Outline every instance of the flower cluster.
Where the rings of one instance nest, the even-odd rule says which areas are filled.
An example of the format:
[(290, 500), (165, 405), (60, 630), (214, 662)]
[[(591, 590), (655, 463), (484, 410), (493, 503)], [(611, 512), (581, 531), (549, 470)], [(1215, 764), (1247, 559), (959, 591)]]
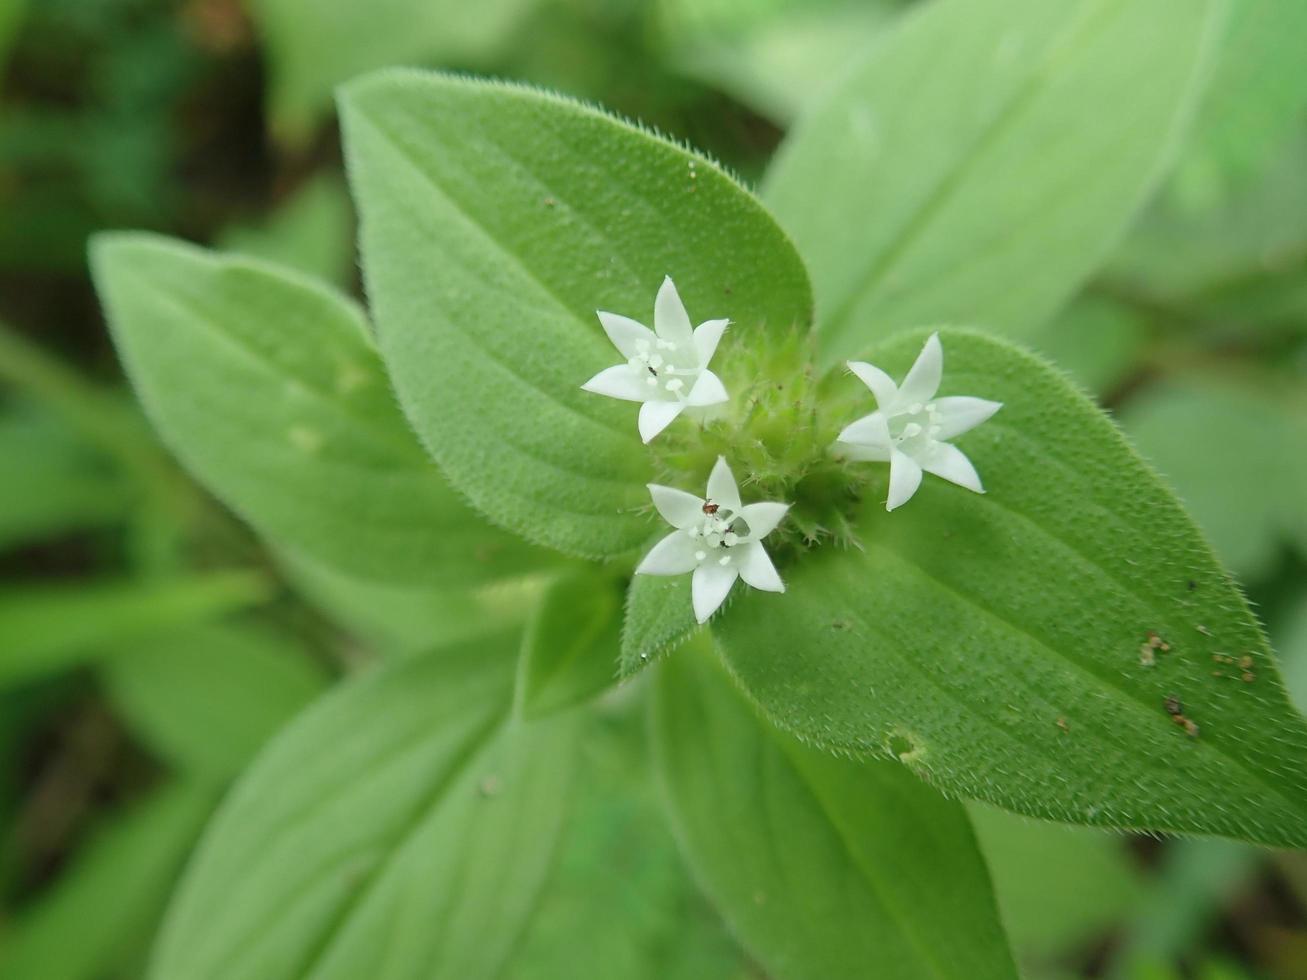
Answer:
[[(869, 362), (848, 362), (848, 367), (873, 393), (878, 409), (844, 427), (829, 451), (852, 461), (889, 462), (890, 476), (886, 510), (894, 511), (913, 496), (927, 472), (978, 493), (985, 492), (970, 460), (949, 441), (989, 419), (1002, 404), (967, 396), (936, 397), (942, 376), (943, 354), (938, 335), (933, 333), (900, 386)], [(636, 574), (671, 576), (692, 573), (692, 602), (696, 620), (702, 624), (723, 604), (738, 578), (756, 589), (780, 593), (786, 589), (761, 541), (784, 520), (790, 504), (777, 502), (742, 503), (736, 480), (725, 457), (717, 457), (704, 496), (650, 483), (653, 506), (674, 530), (659, 541), (636, 568)], [(598, 373), (581, 387), (588, 391), (641, 404), (637, 423), (641, 438), (646, 445), (685, 412), (706, 420), (709, 410), (730, 401), (724, 383), (708, 368), (730, 320), (713, 318), (694, 327), (670, 277), (666, 277), (656, 296), (652, 329), (626, 316), (601, 311), (597, 314), (605, 332), (625, 361)]]

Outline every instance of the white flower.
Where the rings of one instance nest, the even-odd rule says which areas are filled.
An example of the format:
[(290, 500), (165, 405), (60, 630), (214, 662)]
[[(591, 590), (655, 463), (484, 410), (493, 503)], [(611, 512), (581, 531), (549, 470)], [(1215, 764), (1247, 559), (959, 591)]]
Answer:
[(649, 488), (655, 507), (663, 518), (676, 529), (655, 545), (637, 568), (636, 574), (671, 576), (692, 572), (692, 601), (697, 622), (704, 623), (723, 602), (738, 576), (755, 589), (784, 593), (785, 587), (760, 541), (780, 523), (790, 505), (765, 501), (742, 506), (734, 476), (724, 459), (720, 456), (709, 477), (705, 499), (673, 488), (650, 484)]
[(605, 332), (627, 362), (601, 371), (582, 386), (585, 390), (624, 400), (642, 402), (638, 424), (642, 441), (648, 443), (688, 407), (705, 407), (728, 401), (728, 395), (720, 379), (707, 367), (730, 320), (725, 319), (709, 320), (694, 328), (670, 277), (666, 277), (656, 296), (653, 331), (628, 317), (601, 311), (597, 313)]
[(921, 483), (923, 470), (978, 493), (984, 493), (979, 477), (967, 456), (947, 441), (983, 423), (1002, 407), (1001, 403), (965, 396), (934, 398), (941, 379), (943, 360), (942, 347), (936, 334), (932, 334), (899, 388), (883, 370), (864, 362), (848, 362), (849, 367), (875, 395), (879, 410), (844, 427), (832, 449), (853, 460), (890, 461), (890, 482), (886, 509), (891, 511), (909, 501)]

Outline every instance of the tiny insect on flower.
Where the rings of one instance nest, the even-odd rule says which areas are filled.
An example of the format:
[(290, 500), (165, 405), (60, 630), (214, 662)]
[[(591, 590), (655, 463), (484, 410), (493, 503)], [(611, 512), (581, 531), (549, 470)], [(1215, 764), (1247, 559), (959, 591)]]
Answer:
[(916, 492), (926, 471), (975, 492), (985, 493), (979, 477), (968, 457), (948, 441), (983, 423), (1002, 407), (1001, 403), (968, 396), (935, 397), (942, 377), (943, 351), (937, 334), (931, 335), (900, 387), (885, 372), (866, 362), (847, 362), (850, 369), (874, 394), (879, 409), (843, 428), (831, 450), (851, 460), (889, 462), (891, 469), (886, 509), (892, 511), (908, 501)]
[(655, 299), (653, 330), (625, 316), (602, 311), (597, 314), (608, 337), (627, 361), (601, 371), (581, 386), (585, 390), (615, 398), (642, 403), (637, 424), (643, 442), (648, 443), (688, 408), (705, 408), (729, 400), (723, 383), (707, 367), (729, 322), (725, 319), (709, 320), (694, 328), (671, 278), (666, 277)]
[(733, 474), (724, 458), (719, 457), (709, 478), (705, 497), (658, 485), (648, 485), (656, 510), (675, 530), (657, 543), (636, 569), (637, 574), (668, 576), (692, 573), (692, 602), (697, 622), (704, 623), (723, 603), (738, 577), (749, 585), (763, 591), (783, 592), (785, 587), (760, 541), (782, 521), (790, 505), (766, 501), (743, 506)]

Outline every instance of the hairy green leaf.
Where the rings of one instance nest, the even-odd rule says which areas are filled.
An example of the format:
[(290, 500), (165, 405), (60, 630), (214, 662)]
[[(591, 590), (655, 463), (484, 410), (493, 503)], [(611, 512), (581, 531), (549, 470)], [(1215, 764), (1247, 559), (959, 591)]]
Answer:
[(1173, 0), (943, 0), (922, 7), (881, 38), (858, 66), (797, 124), (770, 170), (763, 195), (812, 265), (824, 357), (830, 365), (897, 328), (937, 322), (977, 323), (1007, 333), (1027, 332), (1052, 313), (1102, 258), (1159, 178), (1191, 110), (1204, 73), (1216, 21), (1214, 0), (1177, 3)]
[(638, 575), (633, 577), (628, 587), (622, 631), (619, 671), (622, 677), (631, 677), (656, 659), (672, 650), (698, 629), (693, 613), (690, 576), (665, 577)]
[(148, 939), (175, 878), (219, 795), (213, 787), (202, 783), (176, 782), (156, 790), (96, 832), (56, 879), (0, 932), (0, 980), (96, 980), (125, 965)]
[(475, 518), (443, 481), (399, 414), (361, 311), (344, 297), (306, 278), (251, 259), (222, 256), (151, 234), (114, 234), (96, 238), (92, 251), (95, 278), (123, 361), (143, 403), (165, 441), (197, 477), (266, 536), (358, 576), (383, 580), (467, 585), (526, 570), (546, 559)]
[(345, 685), (310, 708), (273, 740), (223, 803), (171, 907), (151, 969), (157, 980), (333, 978), (387, 980), (496, 976), (525, 925), (545, 878), (569, 799), (576, 754), (577, 719), (564, 713), (531, 725), (508, 719), (518, 634), (510, 633), (391, 664)]
[(534, 718), (567, 708), (596, 696), (616, 681), (621, 621), (622, 597), (618, 582), (609, 573), (586, 567), (562, 576), (547, 586), (525, 631), (515, 698), (524, 717)]
[(22, 682), (61, 671), (114, 653), (123, 644), (170, 628), (213, 620), (232, 612), (267, 600), (271, 586), (263, 576), (250, 572), (227, 572), (151, 583), (107, 580), (74, 585), (9, 587), (0, 591), (0, 686)]
[(902, 978), (1016, 978), (984, 864), (963, 808), (916, 780), (905, 767), (885, 759), (859, 761), (825, 754), (772, 727), (741, 696), (707, 643), (687, 645), (658, 667), (650, 717), (657, 769), (667, 792), (674, 828), (690, 863), (739, 938), (772, 975), (788, 979), (875, 976)]
[(127, 644), (103, 664), (102, 676), (120, 716), (162, 757), (182, 771), (219, 780), (235, 777), (265, 741), (285, 722), (307, 704), (326, 686), (324, 672), (296, 642), (267, 628), (230, 624), (212, 624), (164, 633)]
[(649, 535), (647, 483), (653, 473), (637, 434), (635, 405), (580, 390), (595, 373), (622, 360), (601, 329), (595, 310), (607, 310), (650, 323), (655, 294), (664, 276), (671, 274), (694, 321), (730, 315), (739, 333), (808, 323), (811, 299), (800, 259), (760, 204), (711, 162), (594, 109), (531, 89), (414, 72), (389, 71), (348, 85), (341, 100), (351, 185), (362, 216), (363, 264), (383, 352), (406, 413), (450, 480), (495, 521), (534, 540), (583, 557), (610, 556), (639, 546)]
[[(1265, 639), (1244, 601), (1172, 494), (1133, 452), (1109, 420), (1048, 365), (1000, 341), (974, 333), (945, 331), (943, 394), (964, 393), (1004, 402), (996, 417), (960, 439), (989, 491), (982, 496), (930, 477), (909, 504), (887, 515), (883, 464), (858, 518), (862, 551), (814, 550), (782, 571), (788, 590), (782, 602), (748, 591), (736, 598), (716, 628), (734, 672), (772, 719), (802, 736), (845, 751), (891, 751), (945, 792), (971, 796), (1035, 816), (1098, 825), (1220, 835), (1279, 845), (1307, 844), (1307, 725), (1288, 702)], [(921, 349), (922, 336), (910, 335), (875, 351), (870, 360), (899, 377)]]

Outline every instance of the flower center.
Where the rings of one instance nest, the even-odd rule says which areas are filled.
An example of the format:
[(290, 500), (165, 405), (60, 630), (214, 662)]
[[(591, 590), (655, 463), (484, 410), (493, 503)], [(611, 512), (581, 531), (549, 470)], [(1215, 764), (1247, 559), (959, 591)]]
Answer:
[(688, 394), (686, 378), (693, 378), (699, 371), (693, 364), (686, 366), (687, 359), (676, 343), (659, 339), (655, 341), (639, 340), (636, 345), (637, 353), (628, 360), (630, 367), (640, 375), (652, 393), (670, 399), (684, 399)]
[(924, 404), (916, 403), (908, 407), (907, 411), (892, 417), (888, 420), (892, 440), (897, 447), (910, 454), (927, 450), (938, 442), (939, 435), (942, 430), (940, 416), (937, 406), (934, 402)]
[(746, 540), (749, 533), (748, 524), (742, 517), (727, 510), (719, 508), (713, 512), (705, 514), (699, 523), (686, 529), (686, 534), (700, 546), (694, 556), (700, 564), (712, 562), (725, 566), (730, 564), (732, 560), (730, 549)]

